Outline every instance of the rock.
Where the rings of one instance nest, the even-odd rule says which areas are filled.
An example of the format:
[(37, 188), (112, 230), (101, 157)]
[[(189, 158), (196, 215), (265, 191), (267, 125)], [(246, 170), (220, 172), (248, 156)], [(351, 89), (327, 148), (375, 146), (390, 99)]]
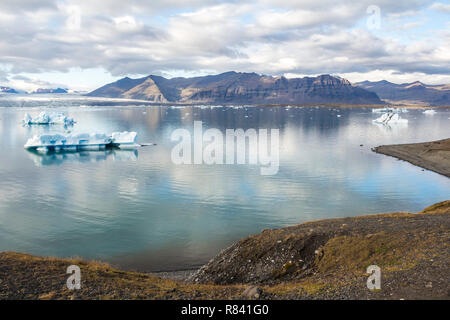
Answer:
[(262, 289), (256, 286), (248, 286), (243, 293), (244, 296), (248, 298), (252, 298), (259, 299), (262, 293)]

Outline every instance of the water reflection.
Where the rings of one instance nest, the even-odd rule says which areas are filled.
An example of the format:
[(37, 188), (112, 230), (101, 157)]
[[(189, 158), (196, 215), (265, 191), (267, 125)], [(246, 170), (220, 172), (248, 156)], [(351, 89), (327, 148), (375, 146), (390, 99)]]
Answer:
[(114, 161), (136, 161), (138, 157), (138, 150), (133, 150), (109, 149), (108, 150), (90, 151), (74, 151), (52, 152), (43, 153), (36, 150), (27, 150), (31, 159), (37, 167), (45, 166), (60, 165), (67, 162), (70, 163), (78, 162), (83, 163), (95, 163), (105, 161), (110, 158)]
[(408, 128), (408, 123), (400, 123), (388, 124), (373, 122), (373, 126), (374, 125), (379, 128), (380, 131), (384, 133), (391, 133), (398, 132), (400, 131)]
[[(60, 126), (37, 126), (24, 128), (20, 124), (25, 112), (38, 112), (37, 107), (3, 108), (0, 100), (0, 251), (11, 250), (43, 255), (66, 257), (76, 255), (89, 259), (105, 260), (122, 267), (144, 271), (182, 268), (205, 263), (220, 250), (239, 239), (267, 228), (281, 227), (308, 220), (401, 210), (418, 211), (433, 203), (448, 199), (450, 184), (448, 178), (426, 171), (402, 161), (372, 152), (370, 148), (384, 144), (409, 143), (440, 139), (450, 136), (450, 110), (443, 110), (431, 118), (414, 109), (404, 115), (409, 121), (407, 126), (396, 125), (391, 127), (372, 125), (375, 116), (370, 109), (336, 109), (284, 107), (214, 107), (195, 106), (109, 107), (68, 105), (59, 109), (78, 120), (73, 128), (65, 129)], [(280, 170), (276, 176), (260, 176), (259, 166), (241, 165), (173, 165), (170, 152), (176, 143), (170, 139), (172, 131), (181, 127), (192, 131), (194, 121), (202, 121), (204, 128), (216, 128), (225, 133), (226, 129), (275, 128), (280, 129)], [(27, 140), (35, 134), (69, 134), (92, 132), (137, 131), (139, 143), (156, 142), (157, 146), (139, 148), (139, 157), (135, 150), (115, 150), (44, 154), (26, 152), (23, 147)], [(40, 102), (39, 108), (50, 106)]]

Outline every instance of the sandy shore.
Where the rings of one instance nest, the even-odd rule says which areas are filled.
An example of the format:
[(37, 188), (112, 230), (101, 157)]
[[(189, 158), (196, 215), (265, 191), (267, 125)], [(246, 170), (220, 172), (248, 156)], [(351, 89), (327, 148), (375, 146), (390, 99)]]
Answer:
[[(179, 280), (189, 277), (189, 281), (177, 281), (150, 274), (117, 270), (104, 263), (77, 259), (44, 258), (20, 253), (8, 252), (0, 253), (0, 299), (256, 299), (450, 299), (450, 284), (448, 280), (448, 267), (450, 263), (450, 201), (444, 201), (415, 214), (404, 212), (315, 221), (281, 229), (265, 230), (260, 234), (246, 238), (225, 249), (196, 273), (178, 274)], [(368, 275), (366, 271), (368, 265), (378, 265), (382, 271), (381, 290), (370, 291), (366, 285)], [(74, 264), (81, 268), (81, 289), (73, 291), (66, 289), (67, 267)]]
[(385, 145), (374, 148), (373, 151), (383, 154), (395, 157), (399, 159), (404, 160), (421, 167), (441, 174), (450, 177), (450, 139), (446, 139), (437, 141), (411, 144), (389, 145)]
[(192, 277), (199, 269), (188, 269), (188, 270), (168, 271), (154, 272), (153, 274), (159, 277), (166, 279), (178, 281), (185, 281)]

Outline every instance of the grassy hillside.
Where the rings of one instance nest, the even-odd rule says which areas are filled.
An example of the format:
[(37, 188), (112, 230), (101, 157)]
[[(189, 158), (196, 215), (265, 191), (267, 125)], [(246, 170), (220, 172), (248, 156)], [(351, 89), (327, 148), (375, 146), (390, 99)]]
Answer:
[[(149, 274), (118, 270), (104, 263), (77, 259), (46, 258), (11, 252), (0, 253), (0, 299), (224, 299), (247, 298), (276, 299), (422, 299), (432, 298), (449, 299), (448, 267), (450, 263), (450, 201), (444, 201), (415, 214), (404, 212), (315, 221), (281, 229), (266, 230), (257, 235), (241, 240), (222, 252), (194, 275), (190, 282), (182, 282), (163, 279)], [(378, 265), (382, 271), (381, 290), (373, 292), (366, 288), (366, 267), (372, 264)], [(66, 267), (73, 264), (81, 268), (82, 290), (69, 291), (66, 287)]]

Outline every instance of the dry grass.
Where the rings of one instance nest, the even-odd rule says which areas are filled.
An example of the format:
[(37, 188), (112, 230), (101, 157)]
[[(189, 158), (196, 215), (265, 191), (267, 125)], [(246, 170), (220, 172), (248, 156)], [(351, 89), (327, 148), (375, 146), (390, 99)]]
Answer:
[(430, 206), (426, 208), (422, 211), (419, 213), (426, 214), (436, 214), (448, 212), (448, 211), (450, 207), (450, 200), (445, 201), (441, 202), (440, 202)]
[(404, 234), (388, 234), (381, 232), (376, 234), (364, 236), (360, 235), (352, 236), (341, 236), (330, 239), (323, 248), (323, 256), (316, 258), (316, 266), (319, 272), (326, 273), (338, 271), (353, 272), (357, 274), (364, 274), (367, 267), (371, 265), (377, 265), (385, 271), (404, 270), (408, 269), (414, 266), (418, 257), (414, 255), (414, 251), (420, 247), (420, 242), (417, 238), (413, 239)]
[[(168, 299), (204, 299), (208, 298), (221, 299), (229, 299), (241, 293), (243, 286), (227, 286), (195, 285), (163, 279), (149, 274), (116, 270), (104, 263), (77, 259), (62, 259), (50, 257), (38, 257), (26, 254), (11, 252), (2, 252), (0, 256), (0, 270), (8, 269), (8, 273), (2, 273), (0, 280), (0, 298), (41, 299)], [(82, 286), (81, 290), (71, 291), (66, 288), (66, 281), (69, 276), (66, 272), (67, 267), (73, 264), (77, 265), (81, 268)], [(5, 285), (9, 286), (8, 290), (4, 290)]]
[[(442, 278), (448, 279), (448, 275), (439, 273), (436, 268), (448, 269), (450, 238), (449, 225), (450, 201), (445, 201), (431, 206), (416, 214), (402, 212), (341, 219), (329, 219), (276, 230), (265, 230), (261, 234), (246, 238), (220, 256), (217, 265), (211, 274), (221, 272), (229, 276), (242, 274), (243, 279), (249, 272), (260, 271), (267, 281), (261, 283), (265, 298), (342, 297), (342, 290), (357, 285), (362, 291), (361, 278), (367, 277), (365, 273), (367, 266), (374, 264), (382, 268), (385, 278), (401, 283), (417, 283), (417, 278), (406, 281), (405, 277), (419, 277), (419, 281), (435, 277), (437, 282)], [(197, 284), (168, 280), (149, 274), (118, 270), (100, 261), (86, 261), (80, 258), (64, 259), (49, 257), (40, 257), (14, 252), (2, 252), (0, 256), (0, 299), (234, 299), (241, 298), (247, 282), (242, 281), (227, 285)], [(66, 268), (73, 263), (81, 268), (82, 290), (71, 291), (66, 288)], [(445, 284), (435, 294), (442, 294)], [(344, 297), (356, 297), (354, 292)]]

